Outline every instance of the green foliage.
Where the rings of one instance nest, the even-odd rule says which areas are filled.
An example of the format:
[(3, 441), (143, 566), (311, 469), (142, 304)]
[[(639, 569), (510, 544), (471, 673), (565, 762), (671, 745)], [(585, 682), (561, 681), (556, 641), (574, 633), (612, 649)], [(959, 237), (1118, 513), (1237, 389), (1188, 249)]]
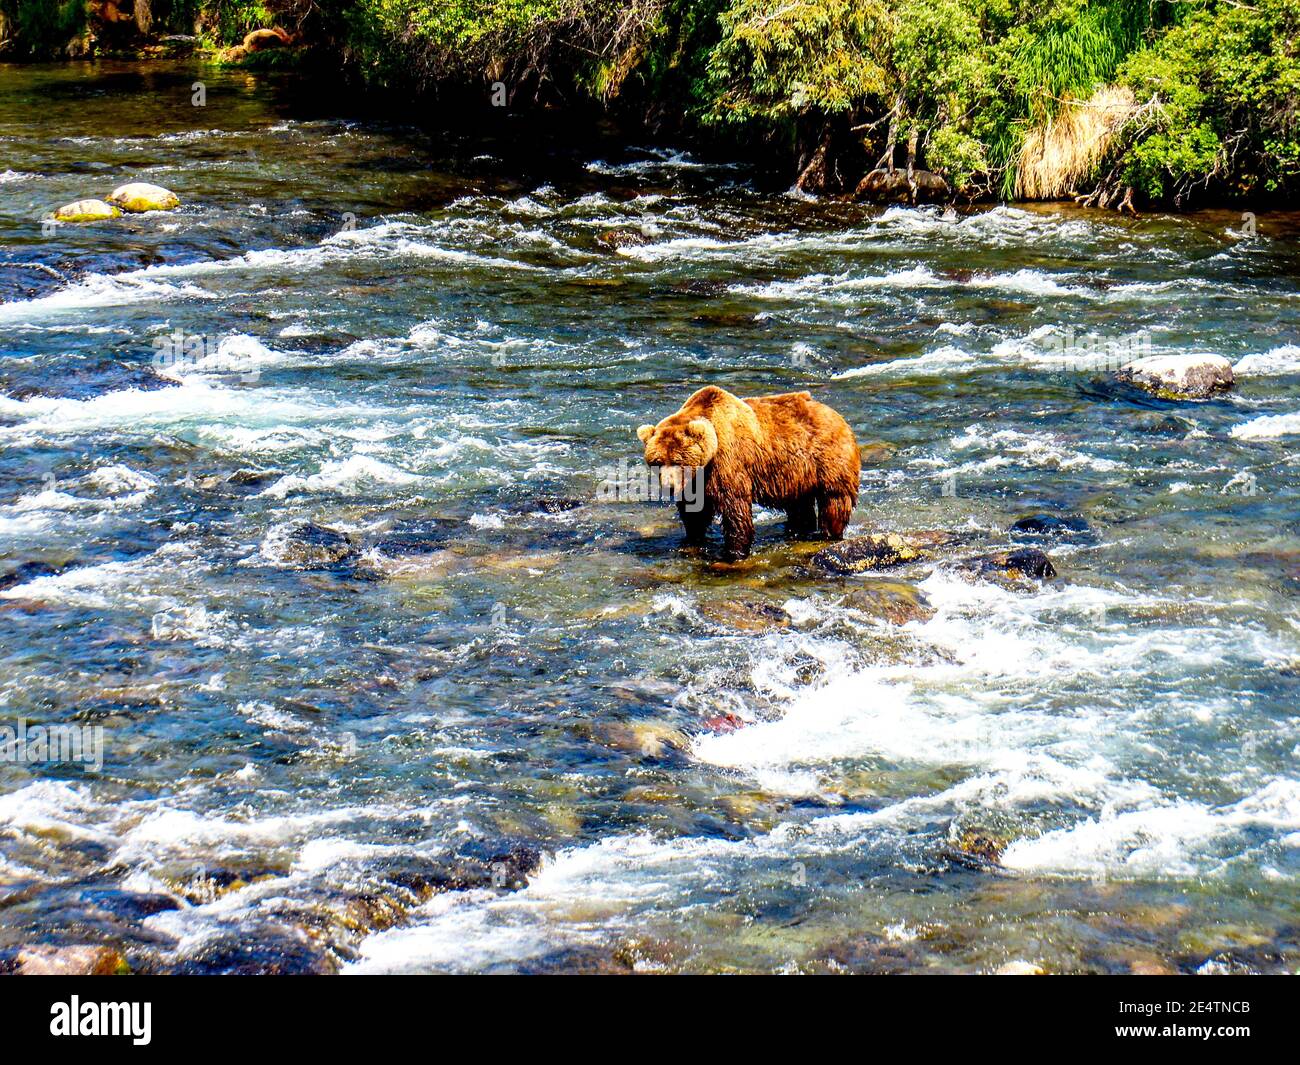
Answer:
[(709, 59), (708, 73), (715, 92), (709, 117), (731, 122), (787, 120), (813, 108), (825, 113), (848, 111), (866, 101), (883, 98), (890, 90), (889, 43), (892, 39), (892, 17), (887, 5), (876, 0), (736, 0), (720, 15), (721, 40)]
[(502, 79), (520, 82), (530, 78), (580, 86), (598, 97), (621, 84), (628, 67), (642, 60), (666, 0), (629, 0), (619, 5), (603, 0), (356, 0), (350, 3), (336, 3), (344, 30), (343, 50), (369, 81), (386, 86), (409, 85), (434, 87)]
[(273, 18), (268, 6), (260, 0), (204, 0), (201, 4), (201, 22), (206, 34), (216, 42), (226, 44), (237, 43), (251, 30), (272, 25)]
[(33, 58), (46, 58), (57, 54), (84, 31), (86, 14), (84, 0), (5, 0), (0, 6), (6, 20), (12, 25), (18, 53)]
[(1015, 27), (1007, 73), (1027, 117), (1035, 122), (1055, 113), (1060, 101), (1068, 97), (1083, 98), (1112, 80), (1122, 60), (1139, 42), (1150, 21), (1151, 6), (1144, 2), (1090, 2), (1086, 0), (1065, 0), (1031, 21)]
[[(515, 107), (534, 103), (623, 107), (664, 126), (709, 127), (741, 143), (781, 145), (782, 152), (817, 141), (857, 166), (909, 151), (917, 164), (940, 171), (958, 188), (1010, 195), (1025, 133), (1052, 120), (1062, 106), (1117, 81), (1132, 88), (1143, 109), (1115, 140), (1105, 171), (1150, 199), (1182, 202), (1203, 193), (1281, 194), (1300, 186), (1300, 0), (152, 0), (155, 31), (186, 32), (198, 24), (214, 43), (234, 43), (252, 28), (282, 22), (340, 60), (350, 74), (373, 86), (481, 95), (489, 82), (504, 81)], [(0, 0), (19, 55), (55, 55), (84, 29), (84, 0)]]
[(1210, 1), (1127, 60), (1119, 75), (1143, 99), (1151, 99), (1160, 105), (1153, 120), (1134, 137), (1125, 168), (1125, 179), (1151, 198), (1183, 202), (1213, 183), (1239, 195), (1272, 194), (1297, 187), (1300, 171), (1300, 0), (1256, 0), (1254, 7)]

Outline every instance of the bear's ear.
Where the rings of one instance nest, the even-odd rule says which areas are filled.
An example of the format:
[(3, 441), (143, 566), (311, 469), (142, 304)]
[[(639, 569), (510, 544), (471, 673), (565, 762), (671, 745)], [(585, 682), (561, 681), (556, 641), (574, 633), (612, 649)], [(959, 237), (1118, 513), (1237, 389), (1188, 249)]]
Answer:
[(717, 452), (718, 440), (716, 431), (711, 421), (706, 418), (694, 418), (688, 422), (687, 429), (690, 434), (700, 441), (704, 448), (706, 455), (705, 463)]
[(686, 425), (686, 432), (690, 433), (696, 440), (700, 441), (709, 449), (716, 449), (718, 445), (718, 431), (707, 417), (693, 417)]
[(643, 443), (647, 442), (653, 432), (655, 427), (652, 425), (646, 424), (641, 426), (636, 430), (639, 440)]

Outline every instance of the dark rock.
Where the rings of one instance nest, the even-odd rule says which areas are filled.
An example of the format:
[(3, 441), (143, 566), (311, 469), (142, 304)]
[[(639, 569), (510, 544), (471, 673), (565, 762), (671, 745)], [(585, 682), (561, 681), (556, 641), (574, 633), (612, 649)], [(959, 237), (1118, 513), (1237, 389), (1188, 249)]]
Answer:
[(604, 948), (592, 946), (588, 947), (567, 947), (521, 962), (518, 971), (525, 975), (630, 975), (633, 970), (620, 955), (610, 953)]
[(264, 927), (251, 931), (232, 932), (207, 941), (193, 954), (186, 957), (174, 971), (180, 974), (209, 975), (332, 975), (338, 971), (338, 962), (303, 933)]
[(1010, 532), (1045, 537), (1058, 537), (1091, 532), (1088, 523), (1081, 517), (1067, 515), (1062, 516), (1040, 513), (1018, 519), (1010, 527)]
[(227, 483), (241, 487), (259, 487), (282, 476), (282, 471), (274, 470), (266, 470), (240, 469), (231, 474), (227, 479)]
[(19, 375), (20, 371), (13, 371), (0, 381), (0, 390), (14, 400), (25, 400), (36, 397), (85, 399), (113, 392), (129, 390), (150, 391), (179, 387), (182, 382), (162, 375), (149, 365), (131, 365), (112, 360), (103, 360), (90, 365), (80, 365), (61, 368), (57, 374), (25, 379)]
[(1033, 548), (1024, 548), (980, 558), (975, 561), (978, 572), (982, 575), (996, 574), (1014, 578), (1023, 577), (1044, 581), (1056, 577), (1056, 571), (1049, 557), (1043, 551)]
[(295, 566), (301, 569), (324, 569), (343, 563), (357, 554), (357, 548), (347, 536), (337, 530), (307, 521), (291, 529), (273, 540), (269, 538), (264, 548), (267, 555), (275, 561)]
[(535, 848), (520, 845), (507, 848), (478, 848), (479, 854), (450, 855), (444, 858), (415, 864), (393, 871), (385, 877), (388, 882), (411, 893), (414, 901), (421, 901), (439, 892), (494, 888), (511, 891), (526, 887), (528, 875), (540, 865), (543, 855)]
[(115, 888), (110, 890), (91, 890), (82, 894), (83, 900), (118, 918), (132, 922), (138, 922), (157, 913), (180, 909), (180, 903), (172, 896), (158, 892), (146, 893), (119, 890)]
[(62, 570), (45, 562), (31, 561), (22, 564), (0, 577), (0, 591), (29, 581), (39, 577), (55, 575)]
[(728, 290), (728, 282), (716, 279), (690, 279), (685, 281), (676, 282), (663, 288), (652, 290), (651, 295), (656, 296), (663, 295), (705, 297), (711, 298), (724, 295)]
[(443, 549), (448, 541), (444, 537), (410, 534), (387, 536), (376, 541), (373, 547), (385, 556), (392, 558), (424, 555)]
[(920, 557), (920, 553), (897, 534), (873, 534), (841, 542), (817, 552), (810, 560), (811, 564), (829, 573), (850, 574), (876, 569), (886, 568), (912, 561)]
[(584, 500), (566, 497), (542, 497), (535, 503), (535, 510), (540, 513), (555, 514), (569, 511), (584, 506)]

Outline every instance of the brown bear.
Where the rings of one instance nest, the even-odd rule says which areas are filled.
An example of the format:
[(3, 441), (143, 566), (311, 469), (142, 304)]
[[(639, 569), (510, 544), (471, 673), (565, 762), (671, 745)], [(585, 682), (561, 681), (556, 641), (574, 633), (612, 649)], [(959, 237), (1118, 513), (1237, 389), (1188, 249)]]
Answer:
[(702, 506), (679, 499), (678, 507), (689, 544), (702, 544), (715, 515), (721, 515), (725, 557), (731, 561), (748, 556), (753, 540), (752, 506), (756, 504), (786, 510), (788, 533), (806, 536), (818, 531), (833, 541), (842, 538), (857, 499), (860, 477), (860, 455), (853, 433), (842, 416), (804, 391), (742, 400), (718, 386), (706, 386), (690, 397), (679, 411), (653, 426), (644, 425), (637, 429), (649, 466), (659, 468), (662, 481), (680, 491), (686, 475), (703, 475)]

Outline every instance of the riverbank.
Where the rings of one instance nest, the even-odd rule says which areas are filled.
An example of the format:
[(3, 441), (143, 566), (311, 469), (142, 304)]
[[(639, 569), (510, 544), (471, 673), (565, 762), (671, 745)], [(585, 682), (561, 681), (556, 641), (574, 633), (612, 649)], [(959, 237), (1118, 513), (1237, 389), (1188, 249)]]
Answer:
[[(321, 58), (327, 84), (349, 80), (356, 90), (393, 93), (386, 99), (466, 116), (491, 108), (562, 113), (576, 126), (598, 115), (654, 137), (711, 144), (739, 159), (765, 158), (800, 192), (890, 202), (1051, 200), (1076, 196), (1088, 205), (1121, 210), (1234, 204), (1256, 212), (1294, 196), (1300, 169), (1291, 87), (1300, 71), (1300, 0), (1263, 0), (1251, 7), (1211, 0), (1199, 7), (1057, 0), (1026, 11), (1009, 11), (986, 0), (957, 0), (941, 5), (902, 0), (874, 6), (830, 0), (791, 5), (771, 0), (641, 0), (626, 6), (586, 0), (531, 0), (515, 5), (429, 4), (428, 0), (178, 4), (156, 0), (80, 5), (74, 0), (64, 8), (81, 19), (77, 47), (119, 47), (187, 25), (201, 45), (234, 61), (264, 66)], [(69, 28), (28, 20), (28, 34), (12, 15), (1, 33), (10, 54), (45, 55)]]

